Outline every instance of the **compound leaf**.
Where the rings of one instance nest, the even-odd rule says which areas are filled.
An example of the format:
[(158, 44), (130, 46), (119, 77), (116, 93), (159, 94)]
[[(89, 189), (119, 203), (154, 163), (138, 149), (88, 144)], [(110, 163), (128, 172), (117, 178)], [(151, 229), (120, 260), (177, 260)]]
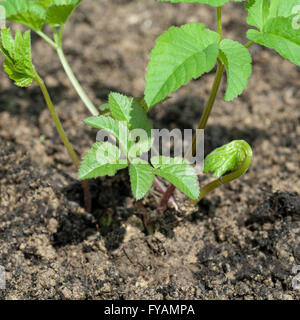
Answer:
[(31, 42), (30, 31), (26, 31), (23, 36), (20, 30), (17, 31), (15, 35), (15, 39), (12, 38), (11, 30), (6, 28), (2, 28), (1, 31), (0, 47), (0, 51), (5, 59), (4, 63), (4, 67), (5, 71), (14, 82), (17, 86), (24, 87), (31, 85), (32, 82), (36, 76), (36, 72), (31, 59)]
[(35, 1), (33, 2), (26, 0), (7, 0), (0, 2), (0, 5), (4, 7), (6, 12), (6, 20), (20, 23), (29, 27), (34, 30), (38, 31), (42, 29), (46, 22), (46, 12), (45, 8)]
[(154, 173), (159, 176), (167, 180), (179, 189), (185, 194), (189, 197), (193, 199), (197, 199), (199, 195), (200, 190), (197, 175), (193, 167), (183, 158), (175, 157), (177, 158), (172, 158), (161, 156), (156, 157), (152, 157), (151, 162), (154, 168)]
[(232, 100), (242, 93), (245, 88), (247, 87), (249, 78), (250, 78), (252, 71), (252, 64), (251, 66), (252, 59), (250, 54), (247, 48), (246, 48), (238, 42), (228, 39), (224, 39), (220, 44), (220, 57), (225, 66), (227, 73), (227, 87), (225, 95), (225, 101), (229, 101)]
[(204, 73), (210, 71), (216, 63), (218, 52), (218, 43), (220, 36), (215, 32), (205, 29), (204, 24), (191, 23), (178, 27), (171, 27), (168, 31), (163, 34), (156, 40), (156, 44), (150, 55), (150, 61), (147, 68), (145, 95), (145, 99), (149, 108), (166, 98), (170, 93), (175, 91), (182, 86), (188, 83), (191, 79), (195, 79), (199, 77)]
[(127, 163), (120, 159), (120, 150), (115, 146), (107, 142), (98, 142), (93, 145), (91, 149), (85, 156), (82, 161), (78, 174), (78, 179), (84, 179), (100, 177), (108, 175), (111, 176), (115, 175), (118, 170), (122, 169), (127, 167)]
[(138, 200), (144, 197), (147, 192), (148, 192), (152, 185), (154, 180), (154, 176), (153, 169), (147, 162), (137, 158), (130, 163), (129, 170), (131, 185), (131, 187), (134, 197)]

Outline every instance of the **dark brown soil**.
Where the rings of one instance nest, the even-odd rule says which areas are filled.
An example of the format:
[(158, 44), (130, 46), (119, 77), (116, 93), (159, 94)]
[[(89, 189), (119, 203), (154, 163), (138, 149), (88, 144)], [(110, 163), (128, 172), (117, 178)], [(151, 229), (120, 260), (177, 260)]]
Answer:
[[(253, 74), (249, 86), (242, 96), (231, 103), (225, 103), (222, 99), (225, 87), (224, 82), (205, 135), (207, 152), (234, 139), (245, 139), (252, 145), (254, 153), (253, 165), (245, 176), (211, 194), (194, 209), (179, 192), (175, 194), (181, 209), (177, 214), (171, 208), (161, 220), (156, 222), (154, 235), (148, 235), (144, 225), (145, 217), (154, 213), (158, 194), (153, 189), (142, 202), (137, 203), (133, 200), (126, 170), (117, 175), (92, 181), (93, 213), (85, 214), (80, 184), (76, 179), (76, 174), (52, 124), (38, 87), (23, 89), (17, 88), (2, 74), (0, 81), (0, 263), (6, 268), (7, 289), (0, 291), (1, 299), (285, 299), (300, 300), (300, 291), (292, 288), (293, 266), (300, 265), (300, 104), (300, 69), (280, 57), (274, 52), (253, 45), (251, 49), (254, 57)], [(66, 29), (65, 48), (69, 61), (91, 98), (99, 104), (103, 103), (111, 90), (138, 96), (142, 96), (148, 55), (156, 37), (170, 26), (198, 20), (213, 29), (215, 25), (214, 10), (206, 6), (161, 4), (151, 0), (124, 1), (118, 0), (85, 0), (73, 16)], [(64, 73), (54, 52), (36, 35), (33, 39), (34, 61), (39, 72), (45, 79), (67, 132), (81, 157), (95, 140), (95, 132), (81, 122), (89, 114), (74, 92)], [(168, 102), (154, 110), (151, 115), (156, 127), (183, 128), (195, 127), (208, 94), (215, 73), (211, 73), (181, 89)], [(225, 36), (245, 42), (245, 16), (240, 4), (226, 5), (224, 14)]]

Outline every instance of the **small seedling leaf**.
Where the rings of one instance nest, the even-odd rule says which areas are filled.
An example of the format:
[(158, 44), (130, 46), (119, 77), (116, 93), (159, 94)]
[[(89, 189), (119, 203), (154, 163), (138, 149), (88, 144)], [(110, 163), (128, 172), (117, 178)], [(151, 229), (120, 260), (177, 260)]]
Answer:
[(85, 119), (84, 121), (86, 124), (98, 129), (103, 130), (104, 130), (115, 137), (119, 143), (123, 151), (126, 155), (130, 149), (133, 143), (129, 140), (129, 130), (124, 122), (116, 120), (111, 117), (107, 116), (96, 116)]
[(234, 99), (243, 92), (243, 90), (247, 87), (249, 78), (250, 78), (252, 71), (252, 64), (251, 66), (252, 59), (250, 54), (247, 48), (246, 48), (238, 42), (228, 39), (224, 39), (220, 44), (220, 57), (222, 61), (225, 66), (227, 73), (227, 87), (225, 95), (225, 101), (230, 101)]
[(34, 30), (38, 31), (42, 29), (46, 22), (46, 11), (44, 7), (40, 5), (40, 3), (36, 1), (20, 0), (8, 0), (0, 2), (0, 5), (4, 7), (6, 11), (6, 20), (15, 22), (20, 23), (29, 27)]
[[(115, 118), (121, 121), (125, 121), (127, 125), (130, 130), (130, 138), (134, 144), (131, 149), (129, 155), (132, 156), (140, 156), (143, 152), (147, 152), (151, 147), (153, 142), (151, 132), (151, 130), (153, 127), (151, 123), (147, 117), (147, 113), (144, 107), (142, 98), (135, 98), (127, 97), (121, 94), (117, 93), (111, 93), (109, 96), (109, 103), (112, 114)], [(136, 144), (136, 138), (139, 138), (139, 140)]]
[(7, 28), (2, 28), (1, 31), (0, 47), (0, 51), (5, 58), (4, 63), (4, 68), (9, 77), (14, 81), (16, 85), (22, 87), (26, 87), (30, 85), (36, 76), (36, 72), (31, 59), (31, 42), (30, 31), (26, 31), (23, 36), (20, 30), (17, 31), (15, 35), (15, 39), (12, 37), (11, 30)]
[(120, 149), (110, 143), (106, 142), (98, 142), (93, 145), (91, 149), (85, 156), (82, 161), (78, 174), (78, 179), (84, 179), (100, 177), (108, 175), (111, 176), (115, 175), (118, 170), (122, 169), (127, 167), (127, 161), (120, 159)]
[(218, 42), (220, 38), (219, 34), (205, 28), (203, 24), (191, 23), (178, 27), (171, 27), (168, 31), (163, 34), (156, 40), (156, 44), (150, 55), (150, 60), (147, 69), (145, 95), (145, 99), (149, 108), (153, 106), (167, 97), (170, 93), (175, 91), (182, 86), (186, 84), (191, 80), (200, 77), (203, 73), (208, 72), (215, 66), (218, 54)]
[(154, 173), (159, 176), (167, 180), (179, 189), (185, 194), (192, 199), (197, 199), (199, 195), (200, 191), (197, 175), (193, 167), (183, 158), (175, 157), (177, 158), (172, 158), (161, 156), (156, 157), (152, 157), (151, 162), (154, 168)]
[(279, 17), (275, 18), (272, 18), (268, 20), (264, 27), (264, 32), (260, 32), (252, 29), (247, 31), (247, 35), (248, 39), (267, 47), (273, 49), (279, 53), (280, 55), (289, 60), (296, 65), (300, 66), (300, 28), (293, 28), (293, 22), (294, 22), (292, 17)]
[(147, 192), (148, 192), (152, 185), (154, 180), (154, 176), (153, 169), (147, 162), (137, 158), (130, 163), (129, 170), (131, 185), (132, 190), (134, 197), (138, 200), (139, 200), (144, 197)]
[(57, 26), (64, 25), (75, 8), (80, 4), (82, 0), (52, 0), (52, 1), (51, 5), (47, 8), (47, 22), (52, 26)]

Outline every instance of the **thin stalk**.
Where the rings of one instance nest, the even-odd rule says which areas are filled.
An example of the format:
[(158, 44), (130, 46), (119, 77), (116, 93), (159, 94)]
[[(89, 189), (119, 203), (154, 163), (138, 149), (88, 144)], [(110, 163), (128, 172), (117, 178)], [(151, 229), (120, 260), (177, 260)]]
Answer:
[(252, 158), (252, 151), (250, 146), (245, 142), (243, 143), (244, 159), (241, 165), (237, 170), (230, 173), (220, 178), (209, 183), (202, 188), (201, 189), (199, 197), (197, 200), (190, 201), (194, 204), (196, 204), (201, 200), (209, 193), (215, 189), (236, 179), (243, 175), (249, 168), (251, 164)]
[(253, 41), (249, 41), (246, 45), (245, 43), (245, 48), (248, 48), (252, 46), (255, 42)]
[(46, 103), (56, 127), (61, 139), (65, 146), (74, 164), (77, 169), (80, 167), (80, 162), (69, 140), (68, 139), (66, 134), (59, 119), (54, 107), (48, 91), (43, 80), (37, 75), (35, 79), (35, 80), (40, 87), (44, 97)]
[(41, 31), (36, 31), (37, 34), (42, 38), (56, 50), (58, 46), (56, 43), (45, 34)]
[(224, 69), (224, 65), (218, 58), (218, 64), (216, 73), (212, 88), (210, 94), (209, 98), (207, 102), (198, 125), (198, 129), (205, 129), (208, 119), (210, 115), (215, 102), (218, 91), (220, 87), (221, 82)]
[(222, 25), (222, 14), (221, 9), (222, 9), (221, 7), (217, 7), (217, 32), (218, 32), (220, 36), (220, 41), (218, 42), (221, 42), (223, 36)]
[(56, 28), (53, 28), (53, 31), (54, 41), (41, 31), (36, 31), (37, 34), (46, 41), (49, 45), (55, 49), (59, 57), (61, 63), (68, 77), (76, 91), (80, 97), (82, 101), (91, 113), (91, 114), (95, 116), (99, 115), (99, 112), (87, 95), (80, 84), (73, 72), (64, 54), (62, 47), (62, 38), (64, 27), (63, 25), (60, 29), (59, 34), (57, 34), (57, 32)]
[[(45, 101), (50, 112), (52, 118), (60, 137), (70, 156), (74, 165), (75, 165), (76, 169), (78, 170), (80, 166), (80, 162), (67, 136), (63, 128), (60, 120), (57, 114), (46, 86), (42, 78), (37, 74), (35, 78), (35, 80), (40, 87), (44, 97)], [(91, 211), (91, 199), (88, 182), (86, 181), (82, 181), (83, 190), (84, 190), (86, 210), (89, 212)]]
[(99, 115), (99, 111), (97, 109), (88, 97), (77, 79), (72, 70), (67, 60), (61, 47), (58, 47), (56, 50), (62, 65), (73, 86), (77, 92), (83, 102), (93, 116), (95, 116)]
[(164, 193), (160, 203), (157, 211), (158, 211), (159, 214), (163, 214), (164, 212), (167, 208), (169, 201), (173, 198), (173, 194), (176, 188), (175, 186), (171, 184), (168, 188)]

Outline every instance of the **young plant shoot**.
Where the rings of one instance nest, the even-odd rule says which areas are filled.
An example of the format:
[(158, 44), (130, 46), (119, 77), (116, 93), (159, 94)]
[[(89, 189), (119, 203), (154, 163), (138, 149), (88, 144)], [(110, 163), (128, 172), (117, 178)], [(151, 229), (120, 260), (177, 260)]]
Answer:
[[(31, 53), (31, 42), (30, 31), (26, 31), (23, 36), (20, 30), (17, 31), (14, 39), (10, 30), (4, 27), (1, 29), (0, 46), (0, 51), (4, 58), (4, 70), (17, 86), (22, 87), (29, 87), (34, 81), (39, 85), (48, 108), (59, 135), (67, 150), (76, 168), (79, 170), (80, 162), (64, 130), (54, 107), (46, 86), (44, 82), (37, 72), (32, 62)], [(87, 181), (83, 181), (82, 183), (85, 195), (86, 205), (86, 209), (90, 211), (90, 202), (89, 187)]]
[[(248, 49), (252, 44), (257, 43), (275, 50), (285, 58), (300, 66), (300, 29), (293, 28), (293, 20), (297, 13), (292, 10), (295, 6), (300, 4), (300, 0), (289, 1), (281, 0), (252, 0), (245, 3), (245, 9), (248, 13), (247, 23), (252, 27), (246, 34), (250, 41), (245, 45), (231, 39), (223, 38), (222, 21), (222, 6), (231, 0), (157, 0), (161, 2), (180, 2), (206, 4), (216, 7), (217, 23), (216, 31), (210, 30), (200, 23), (191, 23), (178, 27), (172, 27), (158, 38), (150, 55), (150, 59), (147, 69), (143, 118), (146, 119), (145, 113), (169, 97), (169, 95), (188, 83), (211, 71), (217, 66), (215, 78), (209, 97), (198, 125), (198, 129), (205, 129), (213, 107), (221, 82), (223, 74), (225, 69), (227, 76), (227, 85), (224, 100), (231, 101), (240, 95), (247, 86), (252, 72), (252, 58)], [(93, 177), (108, 174), (104, 169), (109, 170), (109, 174), (113, 174), (119, 169), (129, 165), (129, 171), (133, 194), (139, 200), (151, 187), (154, 174), (169, 181), (171, 185), (164, 194), (158, 209), (159, 213), (164, 211), (176, 186), (196, 203), (213, 190), (224, 184), (236, 179), (245, 173), (251, 164), (252, 156), (251, 147), (244, 141), (237, 140), (215, 150), (206, 157), (204, 164), (204, 173), (212, 173), (216, 180), (202, 187), (200, 192), (196, 174), (189, 163), (182, 159), (168, 159), (160, 158), (163, 164), (165, 159), (169, 165), (155, 165), (152, 158), (149, 164), (130, 157), (130, 153), (126, 153), (126, 161), (122, 167), (118, 164), (110, 165), (108, 160), (101, 166), (97, 165), (96, 157), (97, 149), (95, 145), (84, 159), (79, 174), (80, 178), (90, 178), (87, 168), (93, 169)], [(117, 113), (114, 97), (117, 93), (112, 93), (109, 98), (109, 104), (105, 105), (106, 111), (110, 108), (110, 117), (104, 116), (87, 119), (86, 123), (99, 129), (104, 129), (112, 133), (117, 141), (119, 134), (116, 121), (125, 121), (128, 137), (132, 128), (130, 114), (138, 120), (135, 108), (134, 98), (123, 98), (119, 100)], [(140, 129), (145, 128), (145, 121), (138, 121)], [(129, 147), (128, 142), (118, 141), (120, 145)], [(194, 139), (191, 153), (195, 153), (196, 144)], [(238, 3), (243, 0), (233, 0)]]
[[(4, 7), (6, 12), (6, 20), (22, 24), (28, 27), (34, 31), (52, 47), (55, 49), (63, 67), (68, 77), (80, 98), (92, 115), (98, 115), (99, 112), (87, 95), (80, 84), (73, 72), (64, 54), (62, 44), (64, 27), (73, 11), (78, 7), (82, 0), (7, 0), (0, 2), (0, 5)], [(51, 26), (52, 32), (52, 39), (41, 30), (47, 25)]]
[[(157, 211), (162, 214), (170, 201), (176, 206), (172, 195), (176, 187), (183, 192), (195, 204), (212, 191), (222, 185), (238, 178), (246, 172), (250, 166), (252, 158), (252, 150), (248, 143), (242, 140), (235, 140), (211, 152), (204, 160), (204, 173), (211, 173), (217, 179), (200, 188), (196, 169), (183, 157), (152, 156), (148, 162), (141, 156), (149, 151), (153, 145), (152, 125), (147, 116), (148, 111), (165, 101), (173, 93), (192, 80), (216, 69), (215, 78), (206, 104), (198, 125), (198, 129), (205, 129), (216, 99), (224, 73), (226, 70), (227, 84), (224, 100), (231, 101), (241, 95), (248, 84), (252, 71), (252, 60), (249, 48), (255, 43), (274, 50), (284, 58), (300, 67), (300, 28), (294, 19), (300, 14), (293, 9), (300, 7), (300, 0), (252, 0), (248, 1), (238, 0), (156, 0), (160, 2), (183, 3), (196, 3), (215, 7), (217, 22), (215, 30), (210, 30), (201, 23), (190, 23), (177, 27), (172, 26), (158, 38), (151, 53), (147, 70), (144, 98), (128, 97), (116, 92), (109, 93), (108, 102), (97, 109), (89, 99), (76, 78), (64, 55), (62, 44), (64, 26), (74, 9), (80, 4), (82, 0), (4, 0), (0, 4), (6, 8), (7, 19), (25, 25), (34, 31), (55, 49), (66, 73), (81, 99), (93, 116), (84, 120), (87, 125), (107, 133), (111, 140), (97, 141), (83, 159), (80, 166), (78, 176), (81, 180), (114, 175), (120, 170), (128, 168), (133, 196), (138, 200), (143, 198), (154, 184), (163, 194)], [(9, 30), (4, 28), (1, 33), (1, 51), (5, 59), (5, 70), (18, 86), (29, 86), (34, 80), (39, 84), (59, 133), (76, 167), (79, 167), (79, 162), (62, 128), (44, 83), (35, 70), (31, 62), (30, 33), (26, 32), (23, 37), (18, 31), (14, 40)], [(247, 33), (248, 43), (243, 44), (231, 39), (224, 38), (222, 26), (222, 7), (230, 2), (244, 2), (244, 7), (247, 12), (247, 22), (250, 27)], [(46, 35), (42, 30), (46, 24), (51, 26), (52, 38)], [(196, 136), (190, 149), (192, 155), (196, 153)], [(160, 180), (162, 178), (169, 181), (170, 185), (167, 189)]]

